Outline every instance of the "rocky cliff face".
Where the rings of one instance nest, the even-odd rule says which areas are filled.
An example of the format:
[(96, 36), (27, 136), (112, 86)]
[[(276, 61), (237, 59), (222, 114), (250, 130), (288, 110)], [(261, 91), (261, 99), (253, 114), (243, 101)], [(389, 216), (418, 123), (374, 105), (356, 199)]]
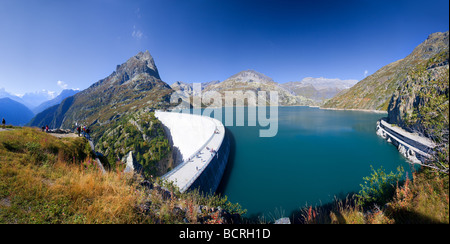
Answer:
[(413, 71), (409, 72), (403, 83), (403, 85), (396, 90), (391, 98), (388, 108), (388, 117), (389, 123), (398, 125), (408, 130), (429, 136), (433, 129), (437, 128), (438, 124), (430, 124), (431, 120), (434, 123), (448, 123), (449, 76), (449, 51), (448, 48), (431, 57), (426, 64), (417, 66)]
[(405, 85), (409, 75), (414, 69), (420, 65), (425, 65), (429, 59), (440, 53), (444, 50), (448, 49), (449, 43), (449, 31), (442, 33), (435, 33), (430, 35), (424, 42), (414, 49), (412, 53), (403, 59), (397, 61), (387, 65), (358, 83), (350, 89), (345, 92), (339, 94), (325, 103), (323, 107), (330, 108), (357, 109), (380, 110), (386, 111), (392, 96), (396, 90)]
[(123, 76), (123, 82), (131, 79), (137, 75), (142, 74), (147, 74), (155, 79), (161, 79), (153, 58), (148, 51), (144, 52), (145, 53), (140, 52), (135, 56), (131, 58), (125, 63), (117, 67), (116, 72)]
[(171, 86), (172, 89), (177, 92), (184, 95), (186, 97), (192, 96), (194, 93), (193, 88), (193, 84), (191, 83), (187, 83), (180, 81), (174, 82)]
[(434, 144), (433, 152), (429, 153), (433, 155), (424, 162), (428, 167), (448, 174), (449, 154), (449, 51), (447, 47), (441, 52), (431, 57), (426, 64), (417, 66), (413, 71), (409, 73), (404, 82), (403, 86), (398, 88), (395, 92), (390, 101), (388, 109), (388, 119), (390, 123), (395, 124), (414, 133), (429, 138)]

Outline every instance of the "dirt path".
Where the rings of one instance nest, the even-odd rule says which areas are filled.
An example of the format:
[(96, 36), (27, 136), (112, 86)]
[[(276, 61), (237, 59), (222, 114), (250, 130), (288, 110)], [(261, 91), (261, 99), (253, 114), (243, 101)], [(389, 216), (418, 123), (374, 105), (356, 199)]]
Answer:
[[(75, 133), (69, 133), (65, 134), (61, 133), (51, 133), (51, 132), (47, 134), (60, 138), (74, 138), (79, 136)], [(10, 131), (15, 130), (10, 128), (3, 129), (5, 128), (0, 128), (0, 132), (6, 131)]]
[(0, 128), (0, 132), (5, 131), (9, 131), (13, 129), (6, 129)]
[(47, 133), (50, 135), (60, 138), (73, 138), (78, 137), (78, 134), (72, 133), (65, 134), (53, 133)]

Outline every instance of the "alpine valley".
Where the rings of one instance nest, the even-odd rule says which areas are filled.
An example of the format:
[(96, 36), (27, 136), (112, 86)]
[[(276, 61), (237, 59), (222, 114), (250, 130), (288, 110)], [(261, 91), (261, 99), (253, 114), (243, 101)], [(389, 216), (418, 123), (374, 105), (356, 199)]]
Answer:
[[(111, 75), (95, 83), (85, 90), (63, 100), (60, 104), (53, 106), (38, 114), (32, 119), (29, 125), (41, 127), (48, 124), (51, 128), (65, 128), (73, 129), (75, 125), (85, 125), (91, 128), (96, 150), (107, 158), (108, 166), (114, 168), (116, 164), (132, 150), (136, 160), (141, 163), (149, 174), (161, 175), (174, 167), (167, 139), (163, 131), (161, 123), (150, 113), (156, 109), (167, 109), (174, 106), (169, 99), (174, 92), (188, 98), (201, 95), (208, 99), (221, 99), (226, 91), (237, 91), (234, 98), (244, 100), (249, 92), (256, 93), (260, 91), (278, 91), (280, 106), (321, 106), (326, 108), (376, 110), (388, 111), (391, 122), (406, 127), (406, 120), (420, 104), (424, 105), (424, 98), (418, 98), (418, 91), (431, 81), (443, 76), (448, 77), (448, 32), (432, 34), (407, 57), (384, 67), (362, 81), (319, 78), (306, 78), (299, 82), (278, 83), (268, 76), (253, 70), (242, 71), (221, 82), (215, 81), (201, 83), (200, 90), (196, 92), (192, 83), (176, 82), (170, 86), (161, 80), (158, 70), (152, 57), (148, 51), (139, 53), (117, 68)], [(437, 92), (441, 94), (448, 94), (448, 86), (443, 86)], [(222, 106), (234, 106), (223, 101)], [(412, 129), (415, 121), (408, 123)], [(256, 105), (245, 103), (249, 106)], [(425, 84), (422, 80), (428, 80)]]
[[(200, 95), (194, 91), (192, 83), (176, 82), (170, 86), (161, 80), (159, 73), (152, 56), (147, 51), (139, 53), (123, 64), (117, 66), (115, 71), (107, 77), (95, 83), (88, 88), (65, 99), (59, 104), (51, 107), (38, 114), (30, 121), (29, 125), (39, 127), (47, 125), (51, 128), (74, 129), (76, 125), (84, 125), (90, 128), (95, 144), (95, 149), (103, 156), (103, 160), (107, 168), (115, 168), (132, 150), (134, 159), (142, 165), (147, 175), (162, 175), (174, 167), (170, 146), (161, 124), (154, 116), (153, 111), (157, 109), (167, 109), (176, 105), (170, 103), (171, 95), (175, 92), (189, 98)], [(314, 84), (302, 82), (293, 82), (292, 84), (301, 84), (294, 89), (289, 85), (280, 84), (263, 74), (253, 70), (244, 70), (221, 82), (217, 81), (201, 83), (201, 90), (203, 98), (214, 98), (218, 93), (221, 97), (226, 91), (237, 91), (235, 99), (244, 99), (248, 92), (269, 91), (277, 91), (279, 95), (279, 105), (284, 106), (299, 105), (308, 106), (322, 104), (324, 96), (318, 98), (316, 93), (308, 94)], [(322, 83), (315, 82), (321, 85), (320, 91), (339, 91), (343, 89), (339, 79), (332, 80), (325, 85), (322, 78)], [(231, 105), (223, 103), (223, 106)], [(251, 106), (256, 104), (245, 104)]]

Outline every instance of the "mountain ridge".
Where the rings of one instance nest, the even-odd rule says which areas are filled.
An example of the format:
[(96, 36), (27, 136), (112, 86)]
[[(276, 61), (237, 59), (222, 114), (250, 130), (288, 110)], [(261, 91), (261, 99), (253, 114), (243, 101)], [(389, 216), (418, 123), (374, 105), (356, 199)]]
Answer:
[(311, 99), (318, 103), (322, 103), (322, 102), (335, 96), (341, 92), (350, 88), (358, 82), (357, 80), (350, 80), (332, 79), (320, 77), (320, 78), (307, 77), (299, 81), (293, 81), (285, 83), (279, 84), (283, 87), (287, 89), (295, 94)]
[[(307, 77), (300, 81), (281, 83), (276, 82), (271, 78), (261, 73), (251, 69), (247, 69), (237, 73), (222, 81), (201, 82), (201, 89), (202, 93), (206, 93), (206, 98), (211, 98), (210, 93), (215, 92), (223, 93), (225, 91), (238, 91), (240, 90), (244, 92), (249, 90), (254, 92), (276, 90), (282, 95), (282, 101), (280, 105), (304, 105), (308, 106), (321, 104), (323, 101), (332, 97), (343, 90), (349, 88), (358, 81), (352, 80), (330, 79), (321, 77), (319, 78)], [(198, 96), (199, 92), (193, 89), (193, 83), (189, 83), (181, 81), (177, 81), (171, 85), (172, 89), (176, 91), (180, 96), (185, 97)]]
[(48, 108), (61, 103), (65, 98), (72, 96), (79, 92), (79, 90), (69, 89), (64, 89), (58, 96), (50, 100), (44, 102), (39, 105), (33, 109), (32, 108), (32, 113), (37, 114), (43, 111)]
[[(222, 100), (222, 106), (232, 106), (235, 104), (226, 104), (224, 97), (225, 92), (234, 92), (236, 100), (242, 100), (248, 98), (247, 91), (256, 94), (260, 91), (277, 91), (279, 96), (279, 105), (283, 106), (292, 105), (314, 105), (314, 101), (301, 96), (298, 96), (286, 89), (269, 77), (261, 73), (254, 70), (249, 69), (237, 73), (233, 75), (221, 82), (217, 81), (202, 83), (201, 87), (204, 100), (209, 101), (212, 99), (215, 101)], [(193, 85), (191, 83), (175, 82), (172, 86), (179, 96), (184, 97), (199, 96), (193, 89)], [(246, 105), (253, 106), (257, 105), (252, 101), (246, 100)], [(268, 97), (265, 99), (268, 101)]]
[(325, 103), (322, 107), (327, 108), (352, 109), (357, 109), (376, 110), (387, 111), (390, 99), (395, 91), (404, 84), (408, 73), (414, 70), (418, 65), (422, 65), (426, 63), (428, 59), (439, 53), (443, 50), (448, 49), (449, 35), (449, 31), (430, 34), (426, 40), (420, 44), (408, 55), (404, 58), (391, 63), (381, 68), (373, 74), (367, 77), (348, 90), (336, 96)]
[(0, 98), (4, 98), (6, 97), (11, 99), (24, 105), (29, 109), (34, 112), (34, 111), (39, 105), (48, 101), (56, 98), (57, 97), (55, 93), (56, 92), (46, 90), (44, 89), (40, 91), (30, 92), (28, 92), (22, 95), (16, 95), (9, 92), (4, 89), (6, 88), (0, 88)]
[(34, 115), (32, 111), (27, 107), (25, 105), (10, 98), (6, 97), (7, 98), (0, 98), (0, 119), (4, 119), (6, 120), (6, 124), (22, 126), (29, 122), (30, 120)]
[[(73, 104), (69, 101), (64, 100), (60, 106), (61, 116), (70, 115), (59, 121), (55, 120), (49, 121), (36, 121), (30, 124), (33, 126), (41, 126), (44, 124), (48, 124), (55, 128), (65, 127), (66, 128), (71, 128), (76, 124), (82, 124), (93, 125), (98, 122), (105, 123), (116, 115), (127, 113), (127, 109), (121, 109), (118, 107), (129, 107), (130, 103), (137, 105), (136, 100), (143, 100), (151, 106), (156, 106), (150, 97), (158, 101), (158, 97), (151, 92), (155, 89), (165, 91), (160, 98), (165, 101), (169, 101), (167, 95), (171, 93), (172, 89), (164, 82), (160, 80), (158, 71), (152, 57), (148, 51), (141, 52), (127, 60), (125, 63), (117, 66), (115, 71), (107, 77), (96, 82), (86, 89), (74, 95)], [(101, 114), (99, 119), (96, 115)]]

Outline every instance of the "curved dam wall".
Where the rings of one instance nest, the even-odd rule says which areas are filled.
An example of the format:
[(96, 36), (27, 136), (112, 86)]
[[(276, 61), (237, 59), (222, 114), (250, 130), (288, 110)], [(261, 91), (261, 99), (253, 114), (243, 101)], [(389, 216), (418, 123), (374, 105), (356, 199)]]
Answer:
[(163, 124), (163, 126), (168, 137), (175, 154), (174, 157), (175, 165), (178, 165), (187, 160), (206, 143), (213, 134), (215, 129), (215, 125), (212, 121), (205, 117), (195, 115), (179, 113), (165, 112), (160, 112), (156, 111), (155, 115)]
[(163, 176), (164, 179), (174, 182), (179, 188), (181, 192), (198, 188), (205, 193), (211, 193), (215, 192), (221, 180), (227, 164), (230, 150), (230, 144), (226, 134), (225, 128), (221, 122), (215, 119), (209, 117), (182, 113), (162, 112), (158, 111), (154, 114), (163, 124), (170, 142), (173, 149), (175, 165), (177, 165), (174, 169)]

